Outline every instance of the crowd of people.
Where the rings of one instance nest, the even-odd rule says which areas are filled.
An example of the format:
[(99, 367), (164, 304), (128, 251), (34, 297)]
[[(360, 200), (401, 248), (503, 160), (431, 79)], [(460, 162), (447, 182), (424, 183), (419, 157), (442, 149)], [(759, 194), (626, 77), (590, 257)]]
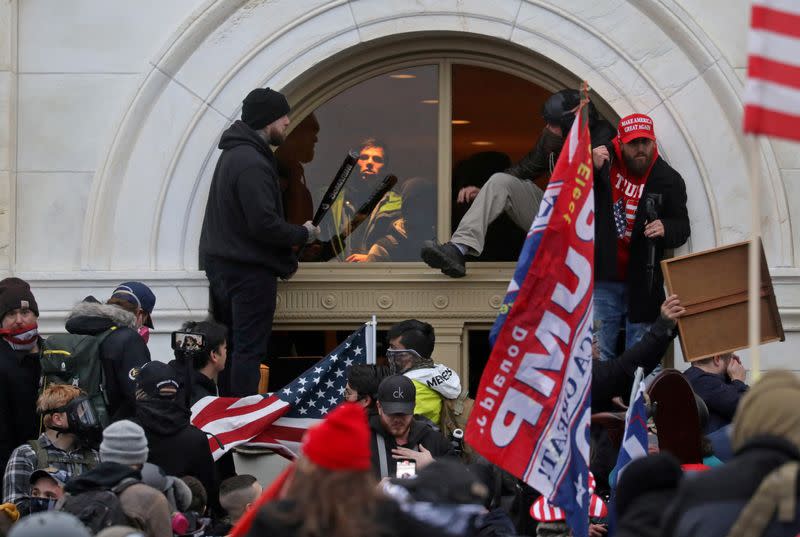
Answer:
[[(244, 536), (355, 537), (371, 535), (458, 536), (570, 536), (563, 509), (486, 459), (463, 441), (471, 400), (456, 371), (434, 360), (436, 339), (432, 325), (412, 318), (390, 327), (381, 364), (349, 365), (341, 403), (305, 432), (297, 458), (271, 483), (237, 473), (231, 451), (214, 461), (212, 447), (220, 438), (191, 424), (191, 406), (208, 396), (246, 397), (258, 393), (259, 370), (270, 336), (278, 280), (293, 276), (303, 247), (317, 243), (322, 230), (310, 220), (308, 197), (296, 192), (295, 201), (309, 216), (303, 224), (285, 219), (280, 173), (302, 176), (302, 169), (272, 153), (287, 137), (289, 106), (283, 94), (259, 88), (245, 98), (241, 119), (223, 133), (200, 242), (201, 261), (209, 279), (215, 320), (188, 322), (172, 337), (174, 360), (152, 360), (147, 345), (157, 297), (143, 282), (123, 282), (103, 302), (87, 296), (68, 315), (64, 333), (44, 338), (38, 334), (39, 307), (28, 282), (13, 277), (0, 280), (0, 466), (3, 470), (0, 534), (14, 537), (67, 536)], [(590, 536), (796, 536), (800, 530), (797, 475), (800, 468), (800, 380), (791, 372), (769, 372), (750, 389), (741, 359), (730, 353), (695, 361), (681, 376), (667, 370), (654, 381), (649, 408), (650, 452), (620, 469), (614, 467), (621, 445), (619, 429), (638, 368), (647, 375), (656, 371), (677, 334), (676, 322), (686, 311), (677, 295), (665, 296), (659, 262), (667, 250), (684, 244), (690, 235), (684, 180), (658, 154), (653, 120), (642, 113), (623, 117), (616, 130), (591, 107), (588, 112), (595, 170), (595, 284), (589, 528)], [(467, 257), (481, 254), (489, 224), (505, 212), (522, 229), (530, 227), (544, 195), (537, 182), (550, 174), (581, 101), (578, 92), (565, 89), (553, 95), (544, 105), (545, 130), (527, 157), (462, 194), (472, 204), (448, 243), (426, 242), (419, 255), (451, 278), (465, 276)], [(385, 145), (371, 138), (361, 145), (359, 161), (363, 177), (377, 175), (386, 163)], [(402, 213), (397, 194), (384, 193), (363, 233)], [(671, 421), (686, 422), (679, 439), (693, 450), (677, 450), (663, 417), (679, 407)], [(665, 394), (654, 389), (667, 373), (684, 389)], [(343, 215), (359, 204), (345, 197), (334, 210)], [(319, 127), (311, 115), (302, 131), (313, 140)], [(376, 253), (370, 249), (352, 254), (356, 263)], [(289, 151), (299, 163), (310, 157), (296, 147)], [(396, 243), (415, 231), (400, 227)], [(413, 188), (402, 195), (403, 203), (415, 196)]]

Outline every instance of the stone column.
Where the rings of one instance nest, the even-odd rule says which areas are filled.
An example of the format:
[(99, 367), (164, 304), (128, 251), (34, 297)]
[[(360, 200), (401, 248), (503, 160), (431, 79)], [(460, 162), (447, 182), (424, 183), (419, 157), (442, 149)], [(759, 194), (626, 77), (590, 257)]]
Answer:
[(11, 271), (13, 260), (13, 217), (14, 189), (16, 170), (16, 147), (17, 131), (16, 127), (17, 53), (17, 22), (18, 4), (17, 0), (0, 0), (0, 277), (7, 275)]

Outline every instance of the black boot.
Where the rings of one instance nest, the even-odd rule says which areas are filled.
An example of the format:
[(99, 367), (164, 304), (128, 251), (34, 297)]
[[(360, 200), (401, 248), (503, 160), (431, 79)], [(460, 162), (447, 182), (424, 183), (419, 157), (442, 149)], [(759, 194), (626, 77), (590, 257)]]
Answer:
[(421, 250), (421, 258), (429, 267), (440, 269), (446, 275), (455, 278), (459, 278), (466, 275), (465, 262), (465, 256), (461, 252), (453, 243), (449, 242), (441, 244), (433, 240), (429, 240), (424, 242), (423, 248)]

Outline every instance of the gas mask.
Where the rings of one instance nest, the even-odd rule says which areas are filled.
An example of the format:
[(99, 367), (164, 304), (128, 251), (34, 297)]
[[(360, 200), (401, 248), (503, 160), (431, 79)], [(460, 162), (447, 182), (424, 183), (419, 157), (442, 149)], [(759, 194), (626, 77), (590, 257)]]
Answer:
[(67, 416), (67, 428), (51, 426), (49, 428), (61, 433), (71, 433), (83, 439), (98, 439), (102, 431), (102, 426), (98, 416), (90, 400), (85, 396), (79, 396), (72, 400), (64, 406), (48, 410), (45, 414), (50, 414), (64, 412)]
[(29, 509), (31, 514), (40, 512), (49, 511), (55, 510), (57, 499), (53, 498), (39, 497), (29, 496)]

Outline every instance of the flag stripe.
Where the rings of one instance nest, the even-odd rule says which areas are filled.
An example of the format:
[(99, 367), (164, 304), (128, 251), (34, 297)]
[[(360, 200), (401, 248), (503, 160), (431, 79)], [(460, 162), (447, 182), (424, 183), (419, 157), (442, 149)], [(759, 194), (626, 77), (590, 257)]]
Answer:
[(800, 115), (800, 91), (794, 90), (785, 86), (759, 80), (750, 79), (745, 92), (744, 102), (748, 105), (755, 105), (777, 111), (784, 114), (797, 116)]
[(218, 398), (212, 404), (208, 405), (191, 420), (195, 426), (202, 429), (211, 422), (219, 418), (218, 413), (224, 411), (226, 418), (232, 418), (245, 416), (251, 413), (256, 412), (272, 404), (276, 398), (258, 395), (242, 398), (247, 400), (242, 405), (242, 399), (223, 397)]
[(786, 114), (754, 105), (749, 105), (745, 107), (744, 124), (744, 132), (754, 132), (796, 140), (800, 140), (800, 115), (796, 115)]
[(800, 37), (800, 13), (796, 14), (781, 10), (774, 9), (767, 7), (754, 5), (752, 9), (751, 24), (752, 28), (781, 34), (797, 38)]
[(800, 66), (789, 65), (758, 56), (751, 56), (748, 65), (748, 75), (750, 79), (756, 79), (800, 90)]
[(798, 4), (797, 0), (753, 0), (752, 3), (753, 7), (762, 7), (779, 11), (788, 12), (786, 13), (800, 15), (800, 4)]
[(758, 56), (771, 59), (771, 60), (793, 66), (800, 66), (800, 41), (796, 38), (790, 37), (775, 33), (761, 30), (754, 29), (750, 31), (748, 46), (748, 54), (751, 56)]

